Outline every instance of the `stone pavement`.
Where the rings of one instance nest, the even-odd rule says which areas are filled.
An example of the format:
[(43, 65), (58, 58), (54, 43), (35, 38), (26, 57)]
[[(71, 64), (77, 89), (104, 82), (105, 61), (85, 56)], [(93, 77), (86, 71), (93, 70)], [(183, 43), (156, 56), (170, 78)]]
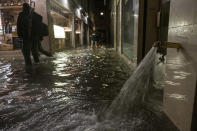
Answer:
[(11, 51), (0, 51), (0, 57), (11, 56), (22, 56), (21, 50), (15, 50)]

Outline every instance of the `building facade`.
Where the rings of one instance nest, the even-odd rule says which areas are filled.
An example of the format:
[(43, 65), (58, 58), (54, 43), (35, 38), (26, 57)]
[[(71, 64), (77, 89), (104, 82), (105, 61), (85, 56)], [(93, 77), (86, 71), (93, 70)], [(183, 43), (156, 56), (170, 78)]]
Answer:
[[(196, 6), (197, 2), (194, 0), (187, 0), (189, 1), (181, 0), (110, 0), (111, 18), (110, 30), (111, 34), (111, 41), (114, 45), (115, 50), (131, 65), (136, 65), (141, 62), (144, 57), (149, 51), (152, 47), (154, 42), (159, 41), (165, 41), (177, 43), (180, 43), (183, 49), (184, 50), (179, 51), (178, 53), (176, 49), (168, 49), (163, 51), (167, 54), (166, 58), (165, 77), (165, 87), (161, 90), (164, 94), (163, 107), (164, 112), (173, 123), (182, 131), (188, 131), (190, 130), (195, 131), (197, 128), (196, 124), (197, 118), (196, 112), (197, 106), (196, 78), (197, 74), (196, 67), (197, 67), (196, 56), (196, 34), (197, 36), (196, 27)], [(184, 77), (182, 73), (185, 73)]]
[[(85, 46), (89, 45), (89, 28), (91, 28), (88, 14), (89, 12), (88, 7), (89, 5), (88, 0), (78, 1), (80, 0), (25, 0), (23, 1), (19, 0), (15, 0), (16, 4), (13, 3), (8, 1), (1, 1), (1, 12), (5, 12), (4, 15), (8, 17), (8, 13), (12, 11), (13, 17), (12, 23), (14, 23), (12, 27), (17, 24), (16, 23), (18, 14), (22, 9), (22, 3), (25, 2), (31, 3), (31, 6), (36, 9), (34, 10), (43, 17), (43, 22), (48, 25), (49, 29), (49, 36), (44, 38), (42, 44), (45, 49), (52, 52), (59, 51), (65, 49), (77, 48), (78, 47)], [(12, 37), (11, 35), (7, 33), (6, 35), (3, 35), (7, 38)], [(17, 37), (16, 30), (15, 31), (15, 37)], [(5, 32), (2, 28), (2, 33)], [(15, 10), (14, 14), (13, 11), (13, 10)]]
[(81, 2), (70, 0), (49, 0), (51, 1), (46, 1), (47, 11), (48, 21), (49, 29), (49, 33), (50, 39), (49, 37), (50, 45), (50, 49), (52, 52), (61, 50), (66, 49), (75, 48), (89, 45), (89, 27), (90, 29), (88, 15), (87, 2)]

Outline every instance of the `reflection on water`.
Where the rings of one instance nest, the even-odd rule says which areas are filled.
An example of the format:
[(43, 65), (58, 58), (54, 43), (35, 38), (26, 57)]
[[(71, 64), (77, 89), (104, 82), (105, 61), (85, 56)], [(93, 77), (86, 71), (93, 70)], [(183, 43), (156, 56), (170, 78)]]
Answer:
[(165, 130), (166, 125), (164, 121), (145, 109), (139, 109), (137, 113), (131, 113), (121, 118), (115, 117), (117, 118), (104, 119), (103, 115), (103, 111), (112, 101), (119, 92), (122, 86), (129, 77), (130, 73), (130, 69), (126, 65), (112, 49), (99, 49), (97, 50), (79, 50), (56, 53), (53, 59), (43, 58), (41, 65), (35, 65), (32, 70), (32, 74), (26, 74), (24, 70), (24, 65), (20, 65), (23, 61), (20, 59), (16, 58), (15, 61), (6, 59), (2, 59), (0, 63), (0, 109), (0, 129), (9, 130), (40, 130), (71, 131), (133, 131), (131, 130), (140, 131), (148, 130), (152, 131)]
[(181, 84), (182, 83), (178, 83), (171, 81), (166, 81), (166, 84), (174, 86), (180, 86)]
[(24, 69), (23, 61), (19, 59), (14, 60), (2, 59), (0, 63), (0, 129), (39, 130), (47, 129), (60, 130), (79, 130), (87, 128), (91, 125), (97, 125), (98, 122), (95, 113), (92, 111), (98, 112), (108, 104), (116, 96), (124, 82), (129, 76), (129, 69), (116, 53), (109, 49), (110, 50), (104, 49), (100, 50), (83, 50), (71, 51), (56, 53), (53, 59), (43, 58), (42, 63), (33, 67), (33, 74), (30, 75), (25, 73)]
[(175, 73), (174, 78), (175, 80), (178, 79), (182, 80), (185, 79), (190, 75), (192, 74), (190, 73), (189, 73), (182, 71), (174, 71), (174, 75)]
[(169, 98), (172, 98), (176, 100), (182, 101), (186, 101), (186, 95), (176, 94), (167, 94)]

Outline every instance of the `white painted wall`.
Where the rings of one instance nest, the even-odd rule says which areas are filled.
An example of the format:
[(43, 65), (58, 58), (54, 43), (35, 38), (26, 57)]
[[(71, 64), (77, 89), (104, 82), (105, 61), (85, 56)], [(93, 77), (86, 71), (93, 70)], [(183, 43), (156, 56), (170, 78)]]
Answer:
[[(170, 10), (169, 33), (168, 37), (168, 41), (173, 42), (179, 43), (182, 45), (183, 49), (181, 52), (177, 53), (176, 50), (168, 50), (167, 61), (167, 65), (166, 80), (171, 82), (166, 83), (166, 89), (168, 93), (165, 93), (165, 97), (164, 102), (165, 111), (173, 122), (178, 126), (181, 131), (189, 131), (191, 126), (191, 122), (193, 110), (194, 98), (196, 87), (196, 83), (197, 61), (197, 10), (196, 6), (197, 4), (197, 0), (171, 0)], [(175, 94), (180, 96), (184, 96), (186, 100), (182, 100), (171, 97), (170, 99), (168, 94)]]

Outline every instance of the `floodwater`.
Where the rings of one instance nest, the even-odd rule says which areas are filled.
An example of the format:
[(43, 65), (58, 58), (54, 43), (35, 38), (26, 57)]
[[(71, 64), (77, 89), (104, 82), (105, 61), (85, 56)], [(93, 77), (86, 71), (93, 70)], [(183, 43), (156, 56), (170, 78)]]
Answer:
[(166, 129), (173, 131), (175, 128), (170, 128), (168, 122), (161, 115), (160, 117), (143, 107), (139, 108), (134, 112), (127, 112), (127, 114), (114, 116), (109, 118), (105, 117), (107, 108), (119, 93), (123, 85), (132, 73), (132, 70), (128, 68), (122, 59), (111, 49), (100, 49), (92, 50), (85, 49), (81, 50), (68, 51), (56, 53), (53, 58), (42, 58), (42, 63), (34, 66), (31, 70), (32, 74), (26, 74), (24, 68), (24, 63), (22, 58), (0, 59), (0, 130), (13, 130), (26, 131), (31, 130), (40, 131), (44, 130), (59, 131), (159, 131), (166, 131)]

